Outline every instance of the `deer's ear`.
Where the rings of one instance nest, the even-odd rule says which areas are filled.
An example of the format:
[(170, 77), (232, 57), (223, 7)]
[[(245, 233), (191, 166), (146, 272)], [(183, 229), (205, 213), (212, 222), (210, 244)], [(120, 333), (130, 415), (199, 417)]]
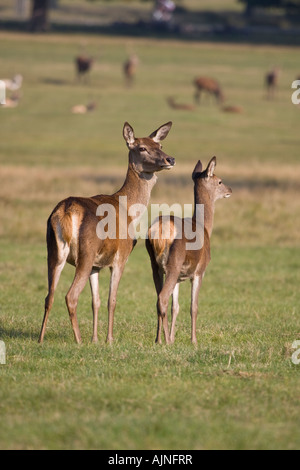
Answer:
[(172, 126), (172, 122), (171, 121), (163, 125), (153, 132), (151, 133), (149, 137), (155, 142), (158, 143), (166, 138)]
[(206, 177), (208, 177), (208, 178), (213, 176), (217, 161), (215, 155), (210, 161), (205, 171), (206, 171)]
[(202, 164), (200, 160), (199, 160), (196, 165), (193, 171), (192, 175), (192, 179), (195, 180), (199, 175), (202, 171)]
[(134, 146), (135, 138), (133, 129), (126, 121), (123, 128), (123, 136), (126, 142), (128, 147), (131, 148)]

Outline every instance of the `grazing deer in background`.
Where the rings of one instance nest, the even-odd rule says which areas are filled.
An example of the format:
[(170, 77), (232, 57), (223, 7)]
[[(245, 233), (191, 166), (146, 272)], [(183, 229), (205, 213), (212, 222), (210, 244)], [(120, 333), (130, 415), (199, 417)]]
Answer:
[(267, 98), (272, 99), (270, 98), (274, 98), (276, 87), (277, 89), (278, 84), (279, 74), (280, 70), (279, 67), (275, 67), (265, 75), (265, 84), (267, 91)]
[[(100, 305), (98, 278), (99, 271), (106, 267), (110, 268), (111, 274), (108, 304), (108, 327), (107, 342), (113, 342), (113, 322), (118, 286), (127, 260), (136, 242), (128, 233), (128, 227), (133, 218), (129, 215), (130, 208), (136, 204), (148, 205), (151, 191), (157, 179), (155, 172), (172, 168), (176, 160), (163, 152), (160, 142), (168, 135), (172, 123), (168, 122), (152, 133), (149, 137), (141, 138), (136, 138), (132, 127), (126, 122), (123, 128), (123, 136), (129, 149), (129, 163), (125, 181), (121, 189), (112, 195), (99, 195), (92, 197), (70, 197), (62, 201), (55, 207), (48, 220), (47, 225), (48, 273), (48, 294), (45, 300), (45, 311), (39, 339), (40, 344), (44, 337), (48, 316), (53, 303), (55, 290), (62, 270), (66, 262), (75, 266), (75, 276), (72, 284), (66, 296), (66, 302), (76, 342), (80, 344), (81, 338), (77, 318), (77, 307), (79, 295), (89, 279), (92, 295), (93, 323), (93, 341), (97, 342), (97, 334), (98, 312)], [(103, 217), (99, 216), (99, 209), (105, 212), (112, 208), (115, 212), (114, 220), (118, 229), (112, 237), (110, 232), (106, 238), (98, 236), (97, 227)], [(126, 197), (127, 207), (123, 205)]]
[(6, 88), (6, 90), (12, 91), (16, 91), (20, 89), (22, 85), (23, 81), (23, 76), (19, 74), (17, 74), (11, 79), (2, 79), (2, 81), (4, 81)]
[(16, 92), (14, 94), (13, 92), (10, 98), (6, 98), (6, 103), (2, 105), (1, 104), (1, 108), (14, 108), (18, 106), (20, 99), (20, 94)]
[(92, 67), (94, 60), (93, 58), (85, 56), (86, 55), (81, 55), (77, 57), (76, 56), (75, 61), (77, 76), (78, 80), (82, 80), (80, 79), (84, 76), (88, 77), (87, 76), (87, 75), (90, 71)]
[(97, 106), (96, 102), (90, 102), (86, 105), (81, 105), (83, 104), (76, 105), (71, 108), (71, 112), (74, 114), (85, 114), (89, 112), (91, 112), (95, 110)]
[[(153, 222), (148, 231), (148, 237), (145, 242), (150, 257), (154, 281), (158, 298), (157, 303), (158, 324), (156, 342), (161, 344), (161, 326), (163, 325), (166, 344), (173, 343), (175, 338), (175, 324), (179, 309), (178, 299), (179, 295), (179, 283), (187, 279), (191, 280), (191, 341), (196, 344), (196, 321), (198, 309), (198, 296), (204, 274), (210, 260), (210, 238), (212, 233), (215, 203), (217, 199), (231, 196), (232, 190), (224, 185), (221, 179), (214, 175), (214, 171), (216, 164), (216, 157), (213, 157), (204, 171), (199, 160), (192, 174), (192, 178), (194, 182), (194, 200), (195, 206), (192, 218), (181, 218), (173, 216), (160, 216)], [(192, 233), (197, 235), (201, 241), (195, 249), (189, 249), (185, 226), (192, 228)], [(170, 335), (168, 328), (168, 304), (172, 293), (172, 321)], [(200, 204), (204, 206), (204, 228), (202, 223), (197, 220), (197, 211)], [(176, 236), (180, 232), (180, 236)]]
[(195, 106), (191, 104), (180, 103), (176, 103), (173, 97), (168, 97), (167, 100), (168, 103), (171, 108), (178, 110), (184, 110), (193, 111), (195, 110)]
[(225, 106), (224, 106), (220, 109), (224, 112), (231, 113), (241, 113), (243, 112), (243, 108), (239, 106), (231, 105), (227, 105)]
[(139, 60), (137, 56), (138, 55), (132, 54), (129, 58), (124, 64), (123, 67), (123, 71), (124, 73), (127, 86), (131, 86), (133, 83), (135, 76), (137, 67), (139, 63)]
[(197, 104), (200, 104), (200, 97), (202, 92), (206, 92), (208, 94), (214, 95), (218, 103), (219, 104), (223, 102), (224, 100), (224, 96), (220, 86), (218, 82), (214, 79), (207, 77), (199, 77), (194, 80), (194, 84), (196, 88), (195, 96), (195, 100)]

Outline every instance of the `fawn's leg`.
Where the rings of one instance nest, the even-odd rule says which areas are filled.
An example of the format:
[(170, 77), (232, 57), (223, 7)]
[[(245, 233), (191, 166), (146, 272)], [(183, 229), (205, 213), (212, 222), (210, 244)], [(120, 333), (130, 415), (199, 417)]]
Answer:
[(172, 298), (172, 306), (171, 313), (172, 319), (171, 326), (170, 339), (171, 343), (173, 343), (175, 339), (175, 325), (177, 316), (179, 312), (179, 300), (178, 302), (179, 296), (179, 283), (177, 283), (173, 291)]
[(99, 269), (93, 269), (90, 275), (89, 280), (91, 289), (92, 297), (93, 322), (93, 331), (92, 342), (97, 342), (98, 340), (97, 330), (98, 326), (98, 312), (100, 307), (101, 301), (100, 303), (99, 288)]
[(202, 281), (202, 277), (200, 276), (196, 276), (192, 279), (191, 284), (191, 307), (190, 311), (191, 315), (191, 342), (197, 345), (196, 330), (196, 323), (198, 311), (198, 302), (199, 292), (201, 285)]

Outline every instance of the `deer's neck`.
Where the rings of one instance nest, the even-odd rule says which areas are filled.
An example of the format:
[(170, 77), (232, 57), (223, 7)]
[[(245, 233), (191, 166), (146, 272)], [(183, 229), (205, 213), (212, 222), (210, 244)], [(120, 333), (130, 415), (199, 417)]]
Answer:
[(196, 216), (196, 204), (200, 204), (204, 205), (204, 226), (208, 233), (210, 238), (212, 233), (214, 216), (215, 204), (214, 200), (211, 197), (209, 193), (205, 188), (201, 187), (200, 188), (195, 186), (194, 191), (194, 201), (195, 205), (193, 218), (197, 217)]
[(135, 171), (131, 163), (129, 163), (127, 174), (122, 188), (114, 195), (119, 196), (127, 196), (127, 203), (129, 208), (133, 204), (143, 204), (144, 206), (148, 206), (152, 189), (158, 179), (154, 173), (139, 173)]

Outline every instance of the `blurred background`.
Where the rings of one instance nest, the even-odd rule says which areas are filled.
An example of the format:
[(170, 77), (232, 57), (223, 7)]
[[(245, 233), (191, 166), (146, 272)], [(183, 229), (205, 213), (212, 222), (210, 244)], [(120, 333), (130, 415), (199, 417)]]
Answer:
[[(61, 30), (108, 32), (119, 34), (126, 31), (132, 34), (155, 35), (159, 29), (178, 35), (197, 38), (204, 37), (210, 34), (251, 34), (254, 41), (253, 32), (257, 36), (270, 37), (272, 41), (276, 41), (275, 35), (268, 36), (273, 33), (279, 33), (283, 36), (297, 36), (299, 32), (299, 0), (146, 0), (10, 0), (1, 0), (1, 26), (8, 29), (13, 28), (28, 29), (32, 31)], [(282, 37), (276, 39), (281, 41)], [(294, 41), (300, 40), (296, 37)]]
[[(192, 202), (192, 191), (189, 196), (185, 188), (190, 186), (190, 175), (195, 161), (216, 155), (224, 173), (234, 185), (233, 178), (239, 178), (237, 190), (247, 192), (250, 199), (260, 191), (276, 191), (282, 174), (288, 174), (285, 185), (296, 175), (293, 165), (298, 165), (298, 130), (299, 106), (292, 104), (292, 82), (300, 76), (299, 55), (299, 2), (282, 0), (258, 1), (217, 0), (139, 1), (2, 0), (0, 4), (1, 78), (7, 85), (7, 104), (1, 107), (1, 121), (0, 162), (13, 178), (17, 171), (24, 171), (23, 184), (28, 183), (33, 199), (38, 199), (41, 212), (34, 225), (28, 223), (27, 205), (19, 208), (26, 236), (41, 238), (48, 210), (57, 199), (71, 191), (114, 191), (122, 181), (127, 163), (127, 153), (122, 136), (122, 124), (128, 120), (139, 135), (149, 133), (163, 123), (173, 119), (174, 125), (167, 143), (169, 153), (176, 157), (178, 165), (172, 174), (161, 174), (163, 182), (155, 187), (153, 197), (172, 203), (180, 188), (188, 202)], [(238, 233), (247, 227), (246, 239), (248, 243), (249, 231), (257, 231), (265, 225), (240, 220), (229, 228)], [(10, 218), (0, 229), (7, 237), (15, 224), (15, 237), (22, 237), (20, 222)], [(42, 185), (43, 209), (34, 169), (49, 180), (47, 199)], [(264, 237), (282, 240), (291, 233), (281, 234), (287, 226), (286, 221), (282, 229), (263, 233)], [(5, 204), (22, 205), (22, 198), (8, 195), (7, 188), (2, 184)], [(231, 210), (235, 203), (243, 211), (237, 197), (223, 208), (226, 223), (235, 213)], [(64, 171), (80, 172), (72, 178), (61, 177)], [(50, 170), (57, 173), (55, 192)], [(268, 218), (277, 220), (273, 211), (268, 211)], [(80, 176), (82, 166), (87, 168), (85, 177)], [(272, 181), (265, 186), (261, 179)], [(289, 189), (294, 190), (298, 180)]]

